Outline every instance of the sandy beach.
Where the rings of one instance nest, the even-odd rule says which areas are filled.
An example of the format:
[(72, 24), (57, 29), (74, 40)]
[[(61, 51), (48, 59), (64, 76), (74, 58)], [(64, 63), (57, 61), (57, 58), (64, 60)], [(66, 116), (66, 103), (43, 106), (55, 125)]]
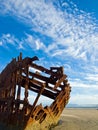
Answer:
[(51, 129), (53, 130), (98, 130), (98, 110), (96, 109), (76, 109), (68, 108), (64, 110), (62, 114), (58, 125), (54, 128)]

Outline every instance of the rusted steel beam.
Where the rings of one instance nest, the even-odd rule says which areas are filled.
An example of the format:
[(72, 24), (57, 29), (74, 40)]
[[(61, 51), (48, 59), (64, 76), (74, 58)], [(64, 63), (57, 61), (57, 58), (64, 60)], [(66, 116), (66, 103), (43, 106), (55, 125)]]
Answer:
[(45, 84), (43, 84), (40, 89), (40, 91), (37, 96), (33, 104), (32, 108), (30, 112), (30, 114), (34, 112), (35, 107), (38, 101), (38, 100), (43, 92), (45, 87)]
[(63, 75), (56, 83), (54, 87), (54, 90), (58, 88), (56, 87), (59, 87), (66, 77), (66, 75)]
[(39, 75), (35, 73), (29, 72), (29, 75), (33, 77), (34, 78), (38, 78), (39, 80), (46, 81), (49, 83), (53, 84), (53, 86), (56, 82), (57, 81), (53, 80), (53, 78), (46, 77), (41, 75)]
[[(50, 89), (50, 91), (46, 89), (45, 88), (42, 94), (44, 96), (48, 97), (52, 99), (56, 99), (54, 98), (58, 95), (57, 94), (56, 92), (52, 92)], [(33, 91), (34, 92), (39, 93), (40, 91), (40, 87), (36, 85), (31, 82), (29, 84), (29, 90)]]

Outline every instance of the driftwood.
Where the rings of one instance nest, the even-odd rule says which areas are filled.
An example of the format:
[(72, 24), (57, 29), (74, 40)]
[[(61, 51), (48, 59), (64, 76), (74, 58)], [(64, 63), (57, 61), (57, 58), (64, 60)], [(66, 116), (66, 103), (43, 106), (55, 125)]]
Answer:
[[(12, 130), (16, 129), (21, 130), (47, 130), (58, 123), (60, 116), (63, 110), (68, 102), (70, 95), (71, 88), (66, 78), (67, 78), (63, 71), (63, 67), (52, 67), (49, 69), (45, 68), (34, 63), (34, 61), (39, 59), (36, 56), (32, 58), (27, 57), (23, 59), (22, 60), (22, 55), (20, 52), (20, 55), (17, 60), (16, 58), (11, 61), (0, 74), (0, 122), (6, 125), (6, 130)], [(39, 99), (41, 95), (42, 95), (49, 98), (53, 100), (53, 101), (50, 106), (42, 106), (42, 104), (37, 104)], [(38, 94), (32, 104), (30, 104), (28, 99), (29, 97), (29, 91), (36, 93)], [(23, 87), (24, 89), (24, 98), (21, 99), (22, 89)]]

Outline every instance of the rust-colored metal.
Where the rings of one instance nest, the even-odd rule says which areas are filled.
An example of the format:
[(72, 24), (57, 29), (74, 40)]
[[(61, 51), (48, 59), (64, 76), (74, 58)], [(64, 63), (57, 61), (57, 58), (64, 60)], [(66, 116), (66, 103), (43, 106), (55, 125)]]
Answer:
[[(6, 125), (5, 129), (12, 130), (16, 129), (21, 130), (48, 130), (52, 125), (56, 125), (57, 124), (61, 114), (63, 110), (68, 102), (70, 95), (71, 88), (66, 78), (67, 78), (63, 71), (63, 67), (52, 67), (49, 69), (45, 68), (34, 63), (34, 61), (39, 59), (36, 56), (32, 58), (27, 57), (23, 59), (22, 58), (22, 53), (20, 53), (20, 55), (17, 60), (16, 58), (11, 61), (0, 74), (0, 122), (1, 122), (5, 125)], [(39, 99), (42, 95), (51, 99), (53, 99), (53, 101), (50, 106), (42, 106), (42, 104), (37, 104)], [(29, 99), (28, 101), (29, 95), (29, 91), (36, 93), (37, 93), (37, 95), (33, 102), (33, 104), (30, 104)], [(22, 88), (24, 89), (24, 93), (22, 92)], [(21, 96), (25, 96), (22, 99)]]

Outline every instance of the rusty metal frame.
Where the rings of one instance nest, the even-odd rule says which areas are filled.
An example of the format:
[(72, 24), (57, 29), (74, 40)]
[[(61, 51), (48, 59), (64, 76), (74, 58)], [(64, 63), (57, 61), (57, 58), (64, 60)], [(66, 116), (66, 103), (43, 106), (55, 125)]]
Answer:
[[(67, 75), (64, 74), (64, 72), (63, 67), (52, 67), (49, 69), (45, 68), (34, 63), (39, 58), (35, 56), (34, 58), (27, 57), (23, 59), (22, 58), (22, 53), (20, 53), (20, 55), (17, 60), (16, 58), (11, 61), (0, 74), (0, 116), (2, 116), (2, 118), (0, 118), (0, 121), (8, 125), (7, 126), (8, 130), (14, 129), (19, 127), (20, 130), (28, 130), (31, 128), (35, 130), (46, 129), (46, 130), (50, 128), (53, 125), (57, 124), (58, 121), (63, 110), (68, 102), (68, 101), (70, 97), (70, 93), (71, 89), (70, 84), (68, 84)], [(42, 106), (42, 104), (37, 105), (37, 103), (41, 95), (42, 95), (51, 99), (53, 99), (53, 101), (50, 106)], [(38, 94), (33, 104), (30, 104), (28, 99), (29, 95), (28, 91), (32, 91)], [(24, 98), (22, 101), (20, 97), (21, 93), (21, 88), (24, 88)], [(34, 72), (30, 71), (30, 68), (37, 70)], [(48, 75), (46, 77), (45, 73), (46, 74)]]

